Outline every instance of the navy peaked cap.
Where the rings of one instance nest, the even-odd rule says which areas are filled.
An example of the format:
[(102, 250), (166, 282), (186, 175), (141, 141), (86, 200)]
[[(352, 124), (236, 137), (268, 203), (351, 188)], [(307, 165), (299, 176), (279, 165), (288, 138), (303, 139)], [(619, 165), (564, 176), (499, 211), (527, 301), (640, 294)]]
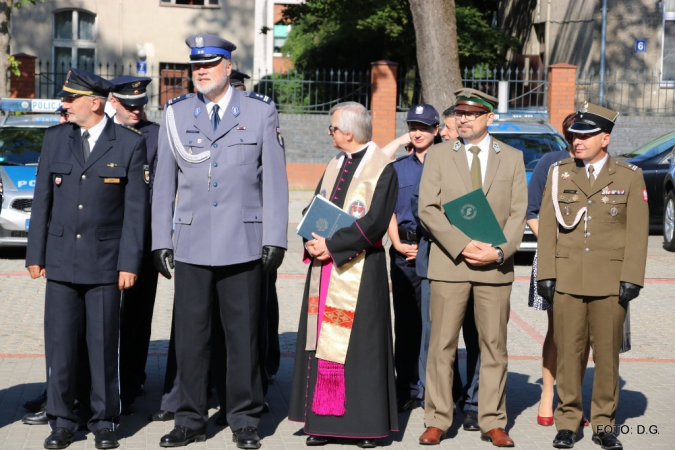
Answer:
[(127, 75), (123, 75), (110, 81), (113, 85), (112, 96), (116, 97), (122, 104), (129, 106), (138, 106), (148, 104), (148, 99), (146, 91), (148, 84), (153, 80), (148, 77), (142, 77)]
[(81, 69), (71, 68), (67, 75), (62, 90), (56, 95), (59, 97), (66, 97), (80, 95), (92, 95), (106, 98), (112, 89), (112, 84), (107, 80), (97, 75)]

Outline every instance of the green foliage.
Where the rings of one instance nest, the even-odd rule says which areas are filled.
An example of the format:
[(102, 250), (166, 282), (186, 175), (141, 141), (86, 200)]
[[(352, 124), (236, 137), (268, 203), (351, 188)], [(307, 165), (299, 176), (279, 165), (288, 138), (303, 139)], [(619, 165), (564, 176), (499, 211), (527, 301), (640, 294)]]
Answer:
[[(282, 50), (289, 55), (297, 68), (367, 68), (371, 62), (382, 59), (396, 61), (402, 66), (416, 66), (416, 51), (415, 32), (408, 0), (307, 0), (305, 4), (289, 5), (284, 14), (284, 23), (292, 23), (291, 32)], [(457, 0), (456, 12), (460, 67), (483, 63), (493, 66), (502, 63), (507, 50), (518, 45), (518, 40), (491, 27), (492, 12), (498, 8), (497, 0)]]
[(15, 76), (20, 76), (20, 71), (19, 67), (20, 63), (21, 62), (17, 61), (15, 57), (10, 55), (7, 55), (8, 70)]
[(18, 0), (16, 1), (15, 1), (14, 5), (17, 9), (21, 9), (24, 5), (35, 5), (38, 1), (42, 3), (46, 1), (47, 0)]

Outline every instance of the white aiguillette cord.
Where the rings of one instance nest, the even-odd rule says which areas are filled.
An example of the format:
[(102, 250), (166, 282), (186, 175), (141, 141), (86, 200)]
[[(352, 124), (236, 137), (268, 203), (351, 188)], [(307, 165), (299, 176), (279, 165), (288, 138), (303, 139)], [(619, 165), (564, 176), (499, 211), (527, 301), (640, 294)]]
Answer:
[(555, 165), (552, 172), (552, 199), (557, 221), (561, 226), (567, 230), (570, 230), (576, 227), (580, 221), (582, 215), (586, 214), (584, 221), (584, 234), (586, 234), (587, 224), (587, 207), (585, 206), (579, 210), (572, 224), (571, 225), (567, 225), (560, 210), (560, 207), (558, 201), (558, 171), (559, 167)]

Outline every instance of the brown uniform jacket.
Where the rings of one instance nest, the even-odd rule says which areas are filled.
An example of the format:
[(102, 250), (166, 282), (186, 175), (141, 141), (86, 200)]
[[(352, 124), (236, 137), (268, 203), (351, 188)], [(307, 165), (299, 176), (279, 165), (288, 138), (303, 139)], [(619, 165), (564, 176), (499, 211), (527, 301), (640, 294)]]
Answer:
[(472, 186), (466, 151), (461, 142), (454, 140), (431, 147), (427, 154), (420, 184), (419, 203), (419, 218), (432, 237), (429, 260), (428, 279), (444, 281), (470, 281), (494, 284), (510, 283), (514, 280), (512, 255), (517, 251), (523, 236), (527, 203), (527, 183), (522, 152), (491, 138), (483, 190), (508, 242), (499, 246), (504, 253), (505, 260), (502, 265), (491, 264), (483, 267), (475, 267), (467, 264), (461, 254), (471, 239), (450, 223), (443, 210), (442, 205), (472, 191)]
[[(591, 188), (582, 161), (570, 158), (558, 162), (558, 184), (557, 199), (552, 199), (552, 176), (554, 164), (549, 171), (539, 216), (538, 257), (538, 280), (556, 279), (556, 290), (567, 294), (583, 296), (600, 296), (619, 295), (620, 280), (642, 286), (644, 282), (648, 237), (648, 206), (644, 180), (641, 169), (631, 164), (616, 160), (610, 155)], [(555, 214), (554, 201), (559, 205), (562, 219), (570, 226), (580, 209), (587, 206), (587, 224), (584, 232), (584, 217), (572, 230), (567, 230), (558, 224)]]

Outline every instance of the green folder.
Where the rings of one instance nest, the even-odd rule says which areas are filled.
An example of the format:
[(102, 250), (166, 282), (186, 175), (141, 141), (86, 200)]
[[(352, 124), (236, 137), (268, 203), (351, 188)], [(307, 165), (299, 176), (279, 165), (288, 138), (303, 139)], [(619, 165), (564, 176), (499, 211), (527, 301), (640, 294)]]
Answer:
[(497, 246), (507, 242), (506, 238), (481, 188), (476, 190), (443, 205), (443, 209), (451, 224), (458, 228), (471, 239)]

